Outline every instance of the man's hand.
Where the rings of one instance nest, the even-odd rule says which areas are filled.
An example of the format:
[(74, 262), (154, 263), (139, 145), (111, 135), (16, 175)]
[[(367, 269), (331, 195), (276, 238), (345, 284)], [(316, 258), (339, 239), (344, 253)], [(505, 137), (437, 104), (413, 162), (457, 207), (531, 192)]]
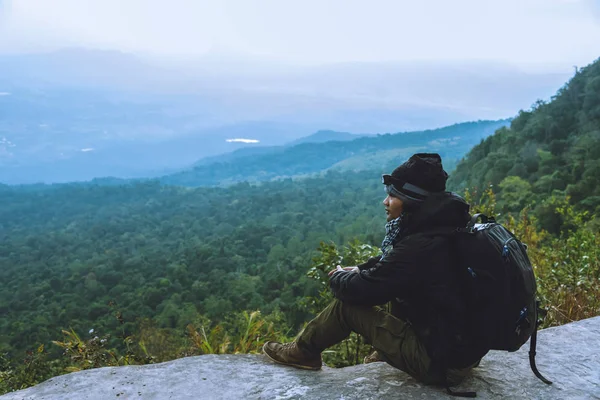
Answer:
[(341, 265), (337, 265), (336, 268), (337, 269), (331, 270), (328, 274), (328, 276), (331, 277), (334, 273), (338, 271), (353, 272), (359, 272), (359, 271), (358, 267), (354, 266), (350, 267), (346, 267), (342, 268)]

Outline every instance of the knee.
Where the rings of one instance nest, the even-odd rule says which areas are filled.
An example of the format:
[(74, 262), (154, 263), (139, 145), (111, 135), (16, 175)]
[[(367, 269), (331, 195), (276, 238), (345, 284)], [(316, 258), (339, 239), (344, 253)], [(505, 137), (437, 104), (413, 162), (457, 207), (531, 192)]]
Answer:
[(334, 298), (329, 304), (326, 308), (327, 311), (328, 309), (330, 313), (334, 313), (338, 314), (342, 312), (343, 310), (347, 308), (347, 306), (340, 300), (336, 298)]
[(336, 298), (334, 298), (332, 302), (331, 301), (330, 306), (335, 307), (347, 309), (369, 309), (374, 308), (370, 306), (358, 305), (347, 302), (342, 301)]
[(336, 307), (341, 306), (344, 304), (342, 301), (336, 298), (334, 298), (330, 304), (330, 306)]
[(349, 315), (355, 314), (355, 306), (351, 304), (342, 301), (336, 298), (334, 298), (329, 304), (324, 311), (325, 313), (329, 314), (336, 315), (338, 319), (344, 320)]

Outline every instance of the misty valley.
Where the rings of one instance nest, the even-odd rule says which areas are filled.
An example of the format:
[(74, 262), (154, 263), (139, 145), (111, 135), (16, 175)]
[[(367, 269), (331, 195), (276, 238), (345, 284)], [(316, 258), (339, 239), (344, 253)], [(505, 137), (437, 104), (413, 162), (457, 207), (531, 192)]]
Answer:
[[(199, 96), (183, 79), (120, 54), (71, 52), (30, 59), (0, 55), (0, 364), (0, 393), (21, 389), (68, 372), (106, 366), (151, 364), (191, 355), (259, 352), (265, 340), (289, 340), (332, 299), (326, 273), (337, 265), (354, 266), (377, 254), (385, 233), (384, 191), (380, 179), (416, 152), (439, 152), (449, 176), (448, 189), (466, 198), (474, 211), (494, 215), (527, 243), (538, 281), (538, 293), (548, 312), (543, 327), (556, 326), (600, 314), (600, 60), (578, 69), (571, 78), (543, 75), (528, 80), (511, 71), (506, 90), (498, 90), (496, 99), (481, 93), (492, 87), (493, 79), (474, 75), (473, 84), (453, 101), (473, 105), (476, 100), (502, 110), (510, 96), (525, 98), (532, 93), (556, 93), (547, 100), (528, 99), (517, 114), (478, 119), (458, 108), (405, 104), (394, 110), (371, 99), (359, 106), (343, 99), (343, 87), (321, 107), (293, 90), (302, 79), (264, 78), (261, 89), (278, 81), (279, 89), (250, 91), (244, 78), (220, 87), (209, 78), (194, 81), (203, 94)], [(339, 367), (358, 364), (372, 350), (355, 334), (323, 356), (327, 365)], [(434, 91), (435, 85), (413, 87), (389, 70), (385, 78), (412, 93)], [(314, 68), (304, 84), (318, 86), (328, 76), (325, 69)], [(135, 79), (109, 72), (116, 60), (129, 66)], [(366, 92), (373, 82), (355, 71)], [(26, 75), (27, 68), (42, 63), (37, 75)], [(457, 80), (470, 78), (468, 73), (449, 71)], [(438, 77), (437, 70), (423, 75)]]

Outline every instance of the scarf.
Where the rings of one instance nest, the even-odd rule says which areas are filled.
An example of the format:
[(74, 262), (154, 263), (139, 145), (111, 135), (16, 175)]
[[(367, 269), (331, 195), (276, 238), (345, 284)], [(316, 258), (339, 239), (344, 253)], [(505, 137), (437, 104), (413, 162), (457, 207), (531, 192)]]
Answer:
[(402, 229), (403, 228), (402, 223), (406, 218), (407, 214), (403, 211), (400, 216), (386, 223), (385, 227), (386, 233), (383, 241), (381, 245), (381, 249), (384, 257), (392, 249), (394, 244), (401, 235)]

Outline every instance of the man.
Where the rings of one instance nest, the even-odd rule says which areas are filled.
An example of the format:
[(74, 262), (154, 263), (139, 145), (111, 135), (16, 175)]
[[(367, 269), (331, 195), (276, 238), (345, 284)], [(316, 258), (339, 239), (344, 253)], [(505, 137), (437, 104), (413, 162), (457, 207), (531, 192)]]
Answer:
[[(450, 228), (465, 227), (469, 219), (469, 206), (461, 197), (445, 191), (448, 174), (443, 170), (441, 158), (438, 154), (421, 153), (414, 155), (388, 175), (382, 176), (387, 196), (383, 202), (387, 215), (386, 234), (382, 244), (382, 255), (356, 267), (342, 269), (340, 265), (330, 273), (330, 287), (336, 299), (305, 327), (294, 342), (286, 344), (267, 342), (263, 348), (264, 353), (275, 362), (305, 369), (318, 370), (322, 366), (321, 351), (345, 339), (353, 331), (363, 336), (377, 351), (376, 357), (409, 374), (424, 383), (446, 385), (459, 383), (478, 360), (470, 356), (465, 302), (461, 295), (460, 284), (454, 271), (452, 248), (448, 237), (430, 232), (436, 228)], [(392, 304), (390, 313), (377, 306), (388, 303)]]

